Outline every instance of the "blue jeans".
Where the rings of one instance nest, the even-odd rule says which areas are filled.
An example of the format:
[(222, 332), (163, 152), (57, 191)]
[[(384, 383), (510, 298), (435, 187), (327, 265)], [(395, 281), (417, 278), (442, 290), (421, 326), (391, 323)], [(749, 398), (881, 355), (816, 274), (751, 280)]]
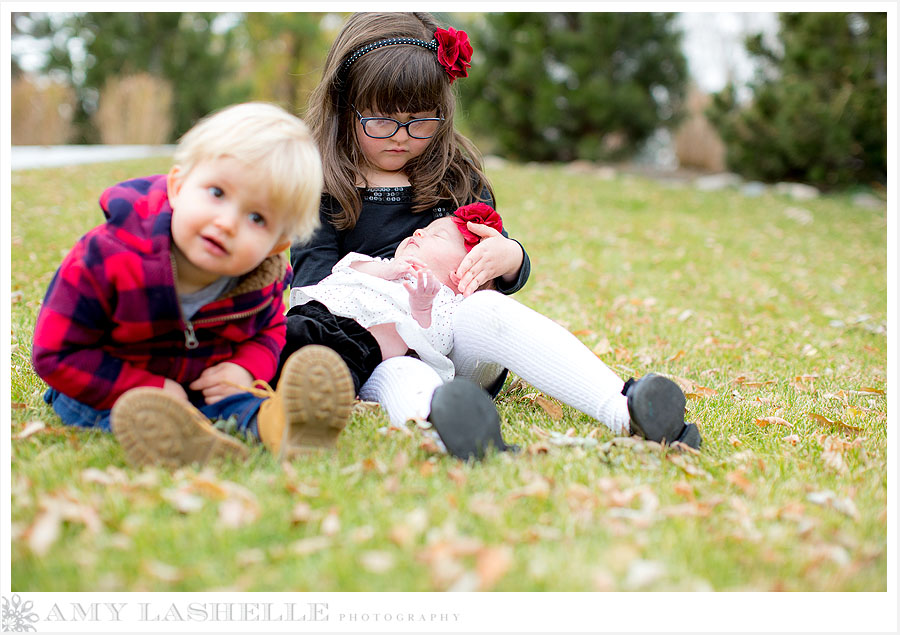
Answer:
[[(213, 404), (194, 404), (200, 411), (211, 420), (224, 419), (234, 416), (237, 421), (237, 431), (248, 437), (259, 439), (257, 416), (260, 404), (265, 400), (248, 393), (239, 393), (225, 398)], [(110, 410), (98, 410), (69, 397), (52, 388), (48, 388), (43, 397), (59, 416), (64, 424), (87, 428), (99, 428), (107, 432), (111, 432), (110, 421)]]

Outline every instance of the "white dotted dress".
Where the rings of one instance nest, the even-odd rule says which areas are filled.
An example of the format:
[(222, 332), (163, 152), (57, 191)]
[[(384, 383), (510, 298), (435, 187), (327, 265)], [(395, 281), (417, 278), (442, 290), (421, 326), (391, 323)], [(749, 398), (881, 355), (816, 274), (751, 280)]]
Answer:
[(332, 268), (332, 273), (315, 285), (293, 288), (290, 297), (291, 307), (315, 300), (323, 304), (335, 315), (351, 318), (367, 329), (378, 324), (394, 323), (398, 333), (410, 349), (414, 350), (420, 359), (436, 370), (445, 382), (454, 378), (454, 367), (448, 356), (453, 346), (452, 315), (463, 296), (442, 285), (433, 302), (431, 326), (427, 329), (422, 328), (411, 315), (408, 292), (403, 285), (404, 281), (415, 281), (412, 277), (390, 281), (355, 270), (350, 265), (354, 262), (385, 261), (351, 251)]

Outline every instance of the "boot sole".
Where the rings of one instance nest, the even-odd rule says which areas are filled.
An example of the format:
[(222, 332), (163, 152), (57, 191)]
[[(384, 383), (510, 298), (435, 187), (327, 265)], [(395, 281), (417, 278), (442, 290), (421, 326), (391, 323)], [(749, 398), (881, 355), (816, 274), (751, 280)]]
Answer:
[(634, 384), (628, 394), (628, 406), (631, 417), (631, 428), (646, 439), (662, 443), (670, 443), (680, 436), (685, 426), (684, 419), (686, 398), (677, 384), (665, 377), (655, 374), (649, 374)]
[(430, 414), (428, 418), (450, 454), (463, 460), (473, 459), (481, 460), (492, 445), (498, 452), (514, 449), (502, 439), (499, 415), (495, 405), (488, 393), (475, 383), (461, 378), (457, 378), (437, 388), (432, 398)]
[(355, 397), (355, 392), (352, 378), (346, 365), (340, 356), (330, 348), (317, 345), (308, 345), (287, 359), (278, 387), (283, 391), (283, 405), (286, 424), (284, 428), (281, 446), (281, 457), (289, 459), (298, 454), (321, 448), (335, 447), (337, 438), (348, 422)]
[(129, 462), (137, 466), (157, 465), (174, 468), (196, 463), (202, 465), (213, 459), (227, 458), (244, 459), (249, 456), (249, 449), (237, 440), (214, 429), (201, 413), (185, 402), (154, 388), (136, 388), (124, 394), (115, 404), (111, 413), (111, 427)]

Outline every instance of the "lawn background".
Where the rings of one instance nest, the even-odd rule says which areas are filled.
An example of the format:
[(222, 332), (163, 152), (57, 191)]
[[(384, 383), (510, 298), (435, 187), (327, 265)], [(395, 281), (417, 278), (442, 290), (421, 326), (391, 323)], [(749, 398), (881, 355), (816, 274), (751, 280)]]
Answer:
[(260, 448), (246, 465), (223, 464), (207, 470), (133, 470), (110, 435), (64, 428), (41, 400), (43, 385), (30, 369), (31, 334), (41, 298), (59, 262), (77, 237), (102, 219), (96, 200), (103, 188), (127, 178), (168, 170), (167, 158), (12, 172), (12, 413), (12, 591), (282, 591), (419, 591), (480, 589), (502, 591), (708, 590), (879, 591), (887, 590), (887, 346), (886, 211), (854, 206), (849, 193), (799, 202), (772, 191), (750, 198), (735, 190), (701, 191), (683, 182), (669, 182), (577, 166), (503, 165), (489, 169), (507, 230), (526, 245), (534, 266), (530, 282), (516, 298), (569, 328), (623, 378), (655, 371), (673, 375), (689, 395), (688, 411), (704, 436), (703, 452), (693, 455), (613, 436), (605, 427), (511, 379), (498, 401), (507, 440), (526, 448), (520, 456), (501, 455), (472, 466), (432, 453), (418, 430), (387, 430), (387, 418), (375, 409), (356, 414), (335, 451), (282, 467)]

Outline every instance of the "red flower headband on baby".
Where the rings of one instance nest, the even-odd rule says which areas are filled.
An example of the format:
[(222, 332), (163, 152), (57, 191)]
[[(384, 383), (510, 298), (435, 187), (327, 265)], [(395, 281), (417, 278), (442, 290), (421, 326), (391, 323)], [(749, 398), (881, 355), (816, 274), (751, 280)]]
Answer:
[(481, 241), (481, 237), (470, 231), (467, 226), (467, 222), (471, 222), (486, 225), (500, 232), (503, 230), (502, 220), (499, 214), (491, 207), (483, 203), (474, 203), (458, 208), (451, 217), (464, 237), (466, 251), (468, 252)]
[(442, 65), (450, 77), (450, 84), (458, 77), (467, 77), (467, 70), (470, 66), (473, 49), (469, 42), (466, 32), (454, 30), (451, 26), (448, 30), (442, 29), (437, 29), (434, 34), (434, 38), (430, 43), (420, 39), (408, 37), (401, 37), (391, 38), (370, 43), (353, 52), (343, 63), (340, 68), (339, 77), (345, 77), (350, 68), (359, 58), (367, 53), (382, 47), (392, 45), (414, 45), (422, 47), (437, 53), (438, 62)]

